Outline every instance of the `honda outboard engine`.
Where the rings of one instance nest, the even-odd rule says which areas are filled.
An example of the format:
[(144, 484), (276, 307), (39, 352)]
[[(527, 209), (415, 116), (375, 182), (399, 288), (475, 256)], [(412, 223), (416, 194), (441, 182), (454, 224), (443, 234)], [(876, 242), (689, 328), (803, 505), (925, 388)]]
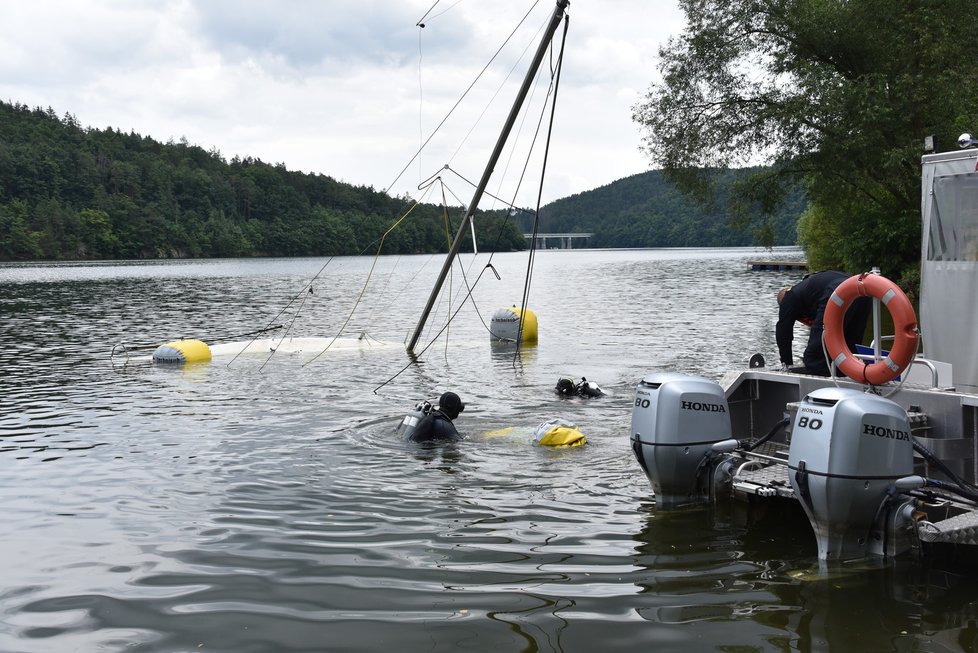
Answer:
[(814, 529), (820, 560), (844, 560), (882, 551), (872, 532), (881, 515), (881, 507), (887, 498), (887, 490), (895, 480), (913, 473), (913, 451), (909, 418), (902, 408), (890, 400), (853, 389), (826, 387), (812, 392), (801, 401), (793, 423), (789, 456), (790, 482)]
[(724, 392), (719, 384), (701, 377), (669, 372), (649, 374), (637, 386), (632, 416), (631, 435), (633, 451), (652, 484), (657, 505), (666, 508), (705, 502), (710, 499), (708, 477), (713, 472), (702, 465), (713, 444), (731, 438), (731, 428), (728, 407)]

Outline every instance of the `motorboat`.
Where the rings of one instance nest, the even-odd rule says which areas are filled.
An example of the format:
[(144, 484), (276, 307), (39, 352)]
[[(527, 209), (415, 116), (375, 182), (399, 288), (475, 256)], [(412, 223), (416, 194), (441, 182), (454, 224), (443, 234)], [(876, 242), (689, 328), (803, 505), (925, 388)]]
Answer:
[[(832, 375), (821, 377), (764, 367), (762, 356), (755, 356), (747, 369), (730, 371), (717, 380), (670, 371), (649, 373), (636, 387), (630, 437), (635, 456), (650, 481), (658, 510), (713, 504), (762, 510), (772, 505), (803, 511), (812, 528), (821, 562), (873, 557), (924, 556), (947, 549), (978, 562), (978, 299), (978, 143), (965, 133), (958, 142), (965, 149), (922, 156), (922, 243), (919, 318), (901, 290), (875, 270), (845, 280), (826, 307), (824, 346)], [(851, 352), (837, 335), (848, 301), (855, 295), (873, 296), (873, 345), (868, 353)], [(893, 317), (894, 335), (881, 334), (884, 309)]]

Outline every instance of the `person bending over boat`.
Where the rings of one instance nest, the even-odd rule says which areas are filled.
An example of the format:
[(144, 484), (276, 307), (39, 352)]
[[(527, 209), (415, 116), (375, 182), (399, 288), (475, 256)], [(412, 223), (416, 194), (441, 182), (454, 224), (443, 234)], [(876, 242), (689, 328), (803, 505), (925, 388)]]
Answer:
[[(836, 287), (850, 276), (842, 272), (829, 270), (807, 275), (796, 286), (781, 289), (778, 293), (779, 314), (776, 329), (776, 339), (783, 370), (788, 370), (793, 364), (792, 345), (794, 322), (798, 321), (810, 327), (809, 339), (802, 359), (803, 367), (790, 369), (792, 371), (821, 376), (829, 376), (829, 370), (822, 344), (823, 318), (826, 305)], [(846, 342), (851, 351), (855, 351), (855, 344), (862, 342), (873, 300), (868, 297), (860, 297), (854, 301), (845, 314), (843, 328)]]
[(454, 442), (462, 439), (453, 422), (464, 409), (464, 404), (455, 392), (446, 392), (441, 395), (437, 408), (431, 407), (427, 410), (421, 410), (421, 416), (417, 418), (415, 424), (408, 424), (412, 417), (407, 415), (401, 425), (407, 427), (407, 439), (412, 442)]

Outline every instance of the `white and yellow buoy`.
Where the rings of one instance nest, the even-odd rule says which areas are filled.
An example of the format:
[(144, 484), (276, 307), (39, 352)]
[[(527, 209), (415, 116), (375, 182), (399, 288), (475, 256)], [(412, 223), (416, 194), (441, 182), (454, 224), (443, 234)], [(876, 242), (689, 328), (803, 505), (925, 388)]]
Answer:
[(516, 342), (520, 335), (520, 329), (522, 324), (522, 344), (537, 343), (538, 333), (537, 317), (530, 309), (524, 310), (513, 306), (506, 308), (502, 308), (495, 311), (490, 320), (490, 337), (495, 340), (503, 340)]
[(192, 339), (184, 339), (167, 343), (158, 347), (154, 352), (152, 358), (154, 362), (165, 363), (187, 363), (206, 362), (211, 360), (211, 351), (208, 345), (200, 340)]
[(586, 438), (576, 425), (564, 419), (556, 418), (542, 423), (536, 430), (533, 440), (534, 445), (556, 448), (565, 448), (583, 446), (586, 442)]

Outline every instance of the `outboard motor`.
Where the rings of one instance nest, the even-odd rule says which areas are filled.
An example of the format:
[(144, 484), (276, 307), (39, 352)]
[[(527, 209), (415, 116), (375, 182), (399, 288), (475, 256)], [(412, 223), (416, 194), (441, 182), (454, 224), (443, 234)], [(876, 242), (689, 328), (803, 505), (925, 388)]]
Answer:
[(878, 519), (889, 488), (898, 478), (913, 474), (913, 451), (909, 418), (900, 406), (887, 399), (853, 389), (826, 387), (812, 392), (801, 401), (794, 419), (789, 454), (789, 478), (795, 493), (801, 502), (815, 532), (820, 560), (843, 560), (885, 552), (873, 539), (872, 532)]
[(704, 378), (680, 373), (651, 373), (637, 386), (632, 416), (631, 435), (633, 451), (652, 485), (658, 506), (666, 508), (705, 502), (710, 499), (708, 477), (713, 472), (702, 465), (713, 444), (731, 438), (731, 428), (727, 401), (723, 390), (719, 384)]

